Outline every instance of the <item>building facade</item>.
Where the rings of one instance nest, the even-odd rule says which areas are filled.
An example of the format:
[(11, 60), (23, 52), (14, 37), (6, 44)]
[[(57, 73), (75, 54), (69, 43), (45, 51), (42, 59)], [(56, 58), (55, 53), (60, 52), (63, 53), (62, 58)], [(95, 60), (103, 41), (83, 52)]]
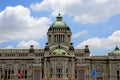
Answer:
[(61, 19), (63, 18), (60, 14), (56, 17), (56, 21), (52, 24), (48, 30), (47, 35), (48, 40), (44, 49), (35, 49), (33, 45), (30, 46), (30, 49), (0, 49), (0, 80), (120, 80), (120, 51), (117, 45), (113, 52), (108, 53), (108, 55), (104, 56), (90, 56), (90, 51), (88, 45), (87, 46), (86, 44), (84, 49), (75, 49), (71, 40), (72, 33), (70, 27)]

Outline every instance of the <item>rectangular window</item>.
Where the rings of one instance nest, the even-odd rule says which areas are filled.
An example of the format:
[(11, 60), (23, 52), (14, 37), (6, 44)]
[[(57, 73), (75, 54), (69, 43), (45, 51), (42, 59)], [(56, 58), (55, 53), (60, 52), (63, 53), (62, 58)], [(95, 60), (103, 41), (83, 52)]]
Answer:
[(56, 69), (57, 75), (56, 73), (57, 78), (61, 78), (62, 76), (62, 69)]
[(75, 78), (77, 78), (77, 71), (75, 69)]
[(27, 79), (27, 70), (25, 70), (25, 79)]
[(42, 79), (44, 76), (44, 69), (42, 69)]
[(117, 71), (117, 80), (119, 80), (120, 78), (119, 71)]
[(53, 71), (54, 70), (50, 69), (50, 77), (52, 78)]
[(68, 69), (66, 69), (66, 72), (68, 78)]
[(57, 35), (54, 35), (54, 42), (57, 42)]
[(7, 79), (7, 70), (5, 70), (5, 79)]

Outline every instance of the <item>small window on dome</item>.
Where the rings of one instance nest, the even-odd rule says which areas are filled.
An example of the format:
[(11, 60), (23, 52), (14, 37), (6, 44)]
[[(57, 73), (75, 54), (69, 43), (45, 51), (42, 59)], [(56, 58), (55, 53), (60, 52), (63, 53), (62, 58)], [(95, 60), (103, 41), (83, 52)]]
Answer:
[(53, 52), (53, 54), (56, 54), (56, 52)]
[(61, 53), (65, 55), (67, 53), (63, 52)]

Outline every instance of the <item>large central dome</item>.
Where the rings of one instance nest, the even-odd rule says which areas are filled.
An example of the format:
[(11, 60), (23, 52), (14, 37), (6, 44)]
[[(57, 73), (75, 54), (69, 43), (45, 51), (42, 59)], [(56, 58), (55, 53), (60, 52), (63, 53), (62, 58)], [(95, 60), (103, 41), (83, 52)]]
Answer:
[(57, 17), (56, 16), (56, 21), (52, 24), (48, 30), (47, 34), (48, 36), (48, 43), (47, 41), (48, 44), (46, 46), (47, 49), (47, 46), (51, 46), (57, 44), (61, 43), (59, 44), (70, 45), (71, 46), (70, 42), (71, 44), (71, 36), (72, 34), (70, 29), (66, 23), (61, 19), (63, 18), (59, 13)]
[(54, 22), (51, 26), (51, 27), (56, 28), (67, 28), (67, 24), (66, 23), (62, 21), (62, 16), (60, 14), (56, 17), (57, 21)]

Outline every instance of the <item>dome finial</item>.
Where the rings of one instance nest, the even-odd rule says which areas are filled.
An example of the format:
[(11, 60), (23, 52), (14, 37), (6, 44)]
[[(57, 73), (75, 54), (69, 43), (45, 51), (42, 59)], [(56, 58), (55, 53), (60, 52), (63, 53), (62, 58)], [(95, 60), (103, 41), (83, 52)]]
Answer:
[(60, 11), (58, 15), (61, 16)]
[(62, 17), (60, 13), (60, 11), (57, 17), (56, 16), (57, 21), (62, 21)]

